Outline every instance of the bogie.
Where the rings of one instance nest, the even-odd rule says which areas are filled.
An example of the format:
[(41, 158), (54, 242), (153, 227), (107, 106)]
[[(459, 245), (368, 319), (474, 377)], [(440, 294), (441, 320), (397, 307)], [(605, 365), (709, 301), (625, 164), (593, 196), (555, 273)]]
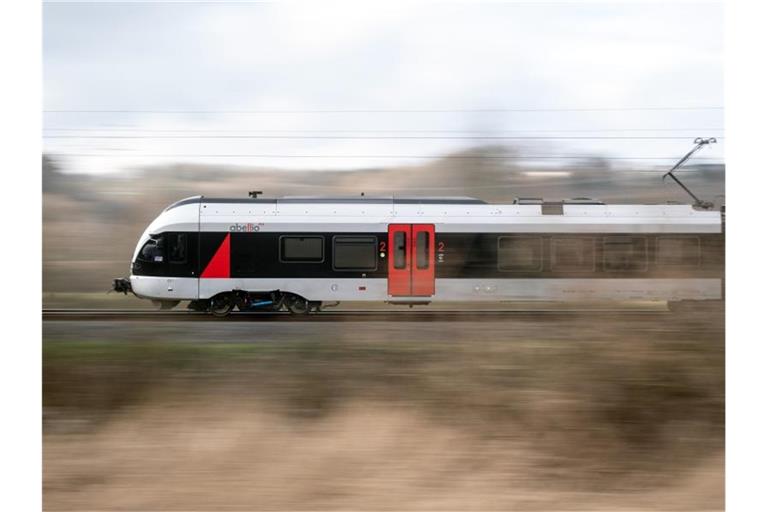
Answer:
[(289, 312), (295, 315), (308, 315), (314, 305), (309, 301), (298, 295), (293, 294), (289, 294), (285, 294), (285, 300), (284, 298), (285, 305)]
[(231, 293), (223, 293), (212, 298), (210, 302), (209, 310), (212, 315), (216, 317), (225, 317), (231, 313), (236, 304), (236, 297)]

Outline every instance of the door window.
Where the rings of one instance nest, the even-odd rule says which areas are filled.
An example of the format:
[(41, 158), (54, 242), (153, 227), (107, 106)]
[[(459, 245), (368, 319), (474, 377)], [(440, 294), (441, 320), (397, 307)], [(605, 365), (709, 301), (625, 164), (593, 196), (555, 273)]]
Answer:
[(416, 251), (417, 269), (425, 269), (429, 267), (429, 233), (425, 231), (419, 231), (416, 236)]
[(406, 233), (403, 231), (398, 231), (394, 233), (394, 246), (393, 250), (394, 254), (394, 269), (402, 269), (406, 268)]

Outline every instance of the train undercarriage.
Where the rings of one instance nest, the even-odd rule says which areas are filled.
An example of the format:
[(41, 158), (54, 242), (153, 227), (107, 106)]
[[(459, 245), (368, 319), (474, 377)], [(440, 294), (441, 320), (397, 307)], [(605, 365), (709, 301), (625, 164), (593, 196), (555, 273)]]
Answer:
[[(241, 290), (232, 290), (234, 291), (221, 293), (209, 299), (193, 300), (186, 306), (192, 311), (207, 312), (216, 317), (225, 317), (235, 310), (245, 312), (265, 311), (270, 312), (287, 311), (295, 315), (306, 315), (312, 312), (319, 312), (324, 304), (319, 301), (310, 301), (296, 294), (276, 290), (269, 292), (248, 292)], [(158, 301), (160, 309), (171, 309), (179, 304), (179, 301)]]

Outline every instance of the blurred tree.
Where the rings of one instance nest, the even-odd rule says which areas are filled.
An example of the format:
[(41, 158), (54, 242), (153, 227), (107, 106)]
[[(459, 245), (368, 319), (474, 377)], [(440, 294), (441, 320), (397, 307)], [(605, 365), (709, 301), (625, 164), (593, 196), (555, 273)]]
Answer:
[(42, 159), (42, 193), (60, 193), (64, 191), (65, 187), (65, 180), (58, 165), (53, 158), (47, 155), (43, 154)]

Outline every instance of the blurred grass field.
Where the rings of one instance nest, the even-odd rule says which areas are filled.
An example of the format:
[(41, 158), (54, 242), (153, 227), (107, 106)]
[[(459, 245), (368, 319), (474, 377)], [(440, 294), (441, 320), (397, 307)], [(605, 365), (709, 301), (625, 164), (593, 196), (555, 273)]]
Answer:
[(646, 317), (635, 320), (587, 315), (559, 325), (507, 322), (490, 326), (481, 322), (387, 328), (387, 323), (307, 324), (308, 334), (276, 338), (268, 334), (285, 324), (254, 326), (228, 331), (228, 324), (214, 324), (191, 341), (186, 331), (196, 324), (119, 325), (112, 337), (77, 339), (76, 330), (44, 328), (44, 491), (46, 510), (329, 510), (370, 508), (392, 510), (433, 509), (470, 510), (709, 510), (723, 508), (724, 356), (722, 314), (709, 314), (652, 324)]

